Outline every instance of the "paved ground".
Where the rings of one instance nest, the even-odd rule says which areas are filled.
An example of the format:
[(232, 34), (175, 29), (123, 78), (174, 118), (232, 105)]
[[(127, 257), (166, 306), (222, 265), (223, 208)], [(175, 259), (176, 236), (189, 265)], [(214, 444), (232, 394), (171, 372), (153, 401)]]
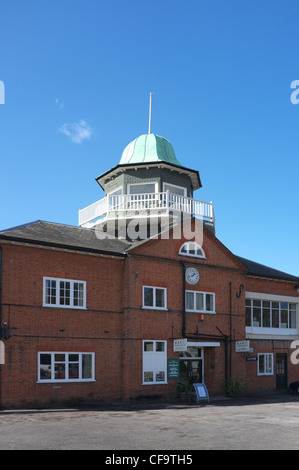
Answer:
[(0, 450), (15, 450), (31, 449), (42, 450), (51, 449), (55, 450), (70, 449), (86, 450), (99, 449), (107, 451), (114, 450), (149, 450), (153, 451), (170, 450), (175, 451), (203, 449), (217, 450), (224, 449), (245, 450), (268, 449), (286, 450), (299, 449), (299, 395), (286, 395), (244, 399), (211, 401), (208, 405), (191, 405), (168, 404), (124, 406), (118, 404), (90, 409), (17, 410), (0, 412)]

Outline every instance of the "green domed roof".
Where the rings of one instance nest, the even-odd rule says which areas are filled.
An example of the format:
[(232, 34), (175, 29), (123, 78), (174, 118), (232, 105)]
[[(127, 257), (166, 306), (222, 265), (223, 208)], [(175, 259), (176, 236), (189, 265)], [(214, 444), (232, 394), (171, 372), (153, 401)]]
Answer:
[(120, 164), (151, 162), (157, 162), (162, 161), (178, 165), (181, 165), (177, 159), (173, 148), (168, 140), (160, 136), (151, 133), (149, 134), (143, 134), (127, 145), (121, 157)]

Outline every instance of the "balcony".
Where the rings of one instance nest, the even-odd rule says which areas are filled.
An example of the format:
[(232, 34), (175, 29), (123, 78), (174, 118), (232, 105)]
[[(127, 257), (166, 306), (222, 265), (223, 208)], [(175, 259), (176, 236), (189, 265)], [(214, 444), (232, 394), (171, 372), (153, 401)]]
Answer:
[(142, 194), (109, 195), (79, 211), (79, 226), (86, 227), (91, 227), (99, 223), (108, 219), (117, 219), (121, 218), (126, 219), (156, 217), (177, 217), (182, 213), (184, 217), (193, 216), (208, 222), (214, 226), (215, 219), (212, 202), (205, 202), (186, 197), (175, 195), (166, 190), (166, 192)]

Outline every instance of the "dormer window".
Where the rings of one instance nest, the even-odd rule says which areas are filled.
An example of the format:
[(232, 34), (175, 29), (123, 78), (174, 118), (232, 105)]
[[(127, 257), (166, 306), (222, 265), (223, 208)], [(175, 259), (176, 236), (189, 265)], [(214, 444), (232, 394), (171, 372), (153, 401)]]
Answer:
[(206, 257), (204, 251), (200, 245), (194, 242), (185, 242), (181, 247), (179, 251), (179, 255), (194, 257), (199, 258), (206, 259)]

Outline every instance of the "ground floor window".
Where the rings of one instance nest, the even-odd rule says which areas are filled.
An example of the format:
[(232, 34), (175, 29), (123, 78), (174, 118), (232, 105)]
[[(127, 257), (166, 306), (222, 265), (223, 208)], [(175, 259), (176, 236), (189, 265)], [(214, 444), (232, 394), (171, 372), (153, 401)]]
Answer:
[(94, 373), (94, 353), (72, 352), (39, 352), (38, 357), (38, 382), (64, 382), (91, 381), (95, 380)]
[(167, 377), (166, 373), (167, 369), (167, 341), (157, 340), (143, 340), (143, 384), (159, 384), (167, 382)]
[(273, 375), (273, 354), (271, 353), (259, 353), (258, 356), (258, 374), (259, 376), (264, 375)]

